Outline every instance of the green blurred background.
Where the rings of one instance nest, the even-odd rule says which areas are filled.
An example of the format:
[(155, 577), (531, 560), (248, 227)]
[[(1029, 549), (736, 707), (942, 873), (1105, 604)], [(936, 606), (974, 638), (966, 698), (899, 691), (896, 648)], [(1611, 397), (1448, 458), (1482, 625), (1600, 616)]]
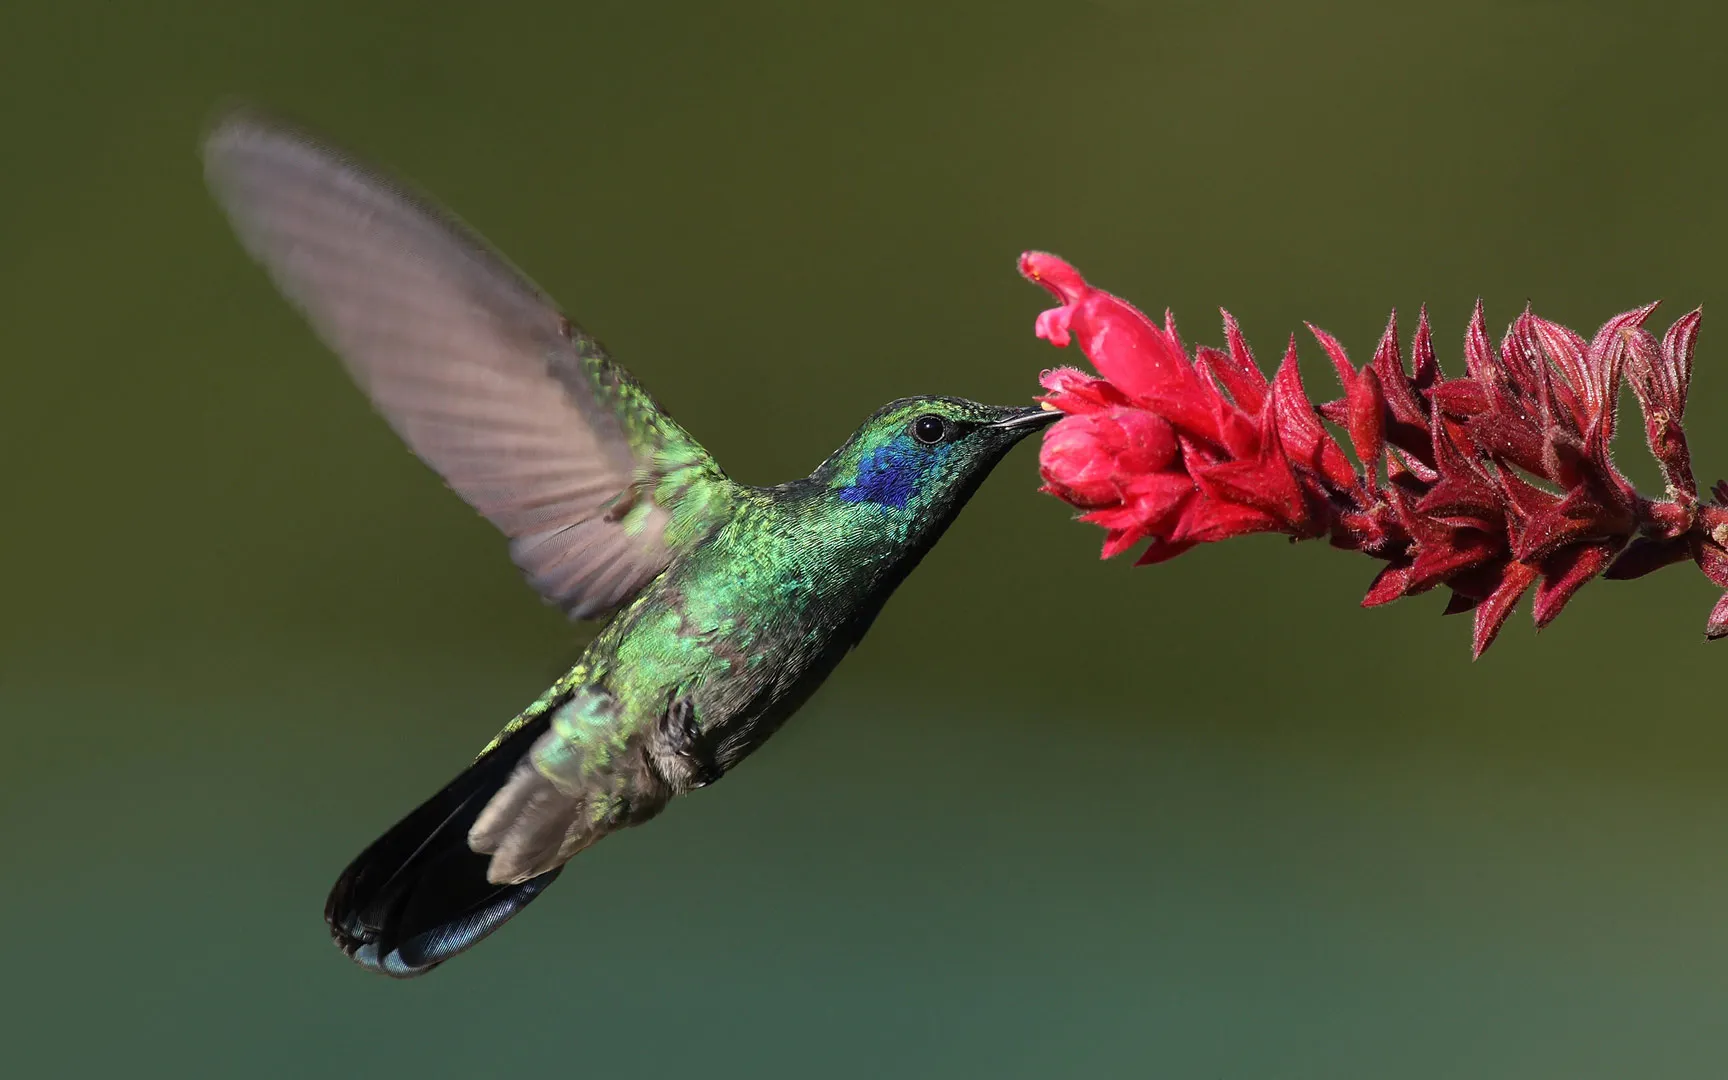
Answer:
[[(1717, 1077), (1728, 1057), (1728, 728), (1716, 704), (1728, 647), (1700, 644), (1713, 592), (1693, 570), (1589, 588), (1539, 640), (1521, 612), (1480, 664), (1435, 595), (1363, 613), (1368, 559), (1261, 536), (1143, 570), (1095, 560), (1100, 535), (1035, 491), (1035, 450), (1018, 450), (800, 718), (729, 781), (585, 855), (554, 892), (485, 946), (416, 984), (366, 976), (329, 946), (319, 913), (327, 887), (353, 853), (440, 783), (576, 654), (584, 634), (534, 601), (491, 531), (404, 451), (236, 245), (201, 186), (196, 138), (217, 103), (237, 96), (280, 108), (414, 178), (487, 233), (612, 348), (740, 479), (769, 483), (808, 471), (878, 402), (915, 391), (1023, 401), (1058, 354), (1031, 335), (1045, 296), (1014, 275), (1019, 250), (1044, 246), (1146, 308), (1174, 307), (1190, 340), (1218, 342), (1217, 307), (1234, 309), (1263, 356), (1309, 318), (1366, 356), (1389, 308), (1429, 303), (1453, 370), (1469, 304), (1481, 294), (1497, 329), (1524, 303), (1583, 329), (1650, 298), (1715, 307), (1728, 298), (1724, 30), (1720, 5), (1151, 3), (349, 3), (28, 5), (5, 15), (0, 190), (0, 514), (0, 853), (0, 1070), (18, 1076), (646, 1076)], [(1728, 472), (1728, 361), (1707, 319), (1692, 403), (1694, 454), (1707, 481)], [(1633, 476), (1654, 479), (1641, 446), (1624, 445)], [(1331, 388), (1307, 343), (1311, 387)]]

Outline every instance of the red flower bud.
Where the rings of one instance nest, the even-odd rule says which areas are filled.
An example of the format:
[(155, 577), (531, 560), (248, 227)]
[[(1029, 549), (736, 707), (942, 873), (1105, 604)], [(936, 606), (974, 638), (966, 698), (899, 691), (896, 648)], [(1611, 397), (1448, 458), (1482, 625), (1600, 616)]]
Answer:
[(1170, 425), (1151, 412), (1122, 406), (1111, 406), (1101, 411), (1065, 417), (1048, 432), (1041, 450), (1039, 467), (1052, 492), (1077, 507), (1102, 507), (1122, 503), (1129, 479), (1161, 472), (1173, 462), (1177, 453), (1176, 438)]

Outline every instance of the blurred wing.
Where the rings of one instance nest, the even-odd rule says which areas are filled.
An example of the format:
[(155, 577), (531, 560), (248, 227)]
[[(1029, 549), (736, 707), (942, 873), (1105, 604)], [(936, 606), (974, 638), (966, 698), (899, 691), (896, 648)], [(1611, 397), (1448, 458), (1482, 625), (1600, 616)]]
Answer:
[[(246, 247), (334, 351), (397, 433), (448, 485), (510, 538), (512, 557), (543, 597), (577, 618), (598, 615), (633, 595), (677, 554), (666, 540), (675, 500), (700, 485), (716, 492), (726, 480), (706, 454), (592, 339), (570, 324), (542, 292), (470, 230), (424, 198), (308, 136), (269, 118), (242, 111), (219, 122), (204, 144), (207, 180)], [(691, 543), (705, 534), (681, 521), (673, 533)]]

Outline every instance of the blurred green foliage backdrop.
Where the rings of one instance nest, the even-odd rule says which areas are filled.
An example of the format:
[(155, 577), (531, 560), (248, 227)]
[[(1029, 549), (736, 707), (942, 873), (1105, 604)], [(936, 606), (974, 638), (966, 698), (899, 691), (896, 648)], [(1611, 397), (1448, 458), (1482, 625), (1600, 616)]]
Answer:
[[(1647, 299), (1723, 304), (1728, 128), (1720, 4), (1036, 3), (164, 3), (26, 5), (6, 13), (0, 69), (0, 452), (6, 486), (0, 543), (0, 972), (0, 1068), (15, 1076), (776, 1076), (1719, 1077), (1728, 1013), (1728, 739), (1717, 696), (1728, 648), (1700, 644), (1712, 592), (1692, 570), (1590, 588), (1538, 639), (1521, 614), (1481, 664), (1435, 596), (1362, 613), (1368, 559), (1256, 537), (1146, 571), (1094, 561), (1099, 535), (1035, 492), (1035, 451), (1018, 450), (813, 704), (735, 778), (587, 854), (550, 895), (485, 947), (414, 985), (364, 976), (328, 946), (319, 911), (332, 877), (359, 847), (440, 783), (577, 652), (583, 635), (531, 598), (490, 530), (405, 453), (235, 244), (202, 189), (195, 143), (215, 104), (236, 95), (282, 109), (415, 178), (494, 239), (610, 346), (741, 479), (771, 483), (807, 471), (880, 401), (920, 390), (1022, 401), (1057, 355), (1030, 333), (1046, 297), (1014, 276), (1016, 252), (1046, 246), (1145, 308), (1174, 307), (1189, 339), (1218, 341), (1217, 306), (1234, 309), (1264, 357), (1309, 318), (1366, 356), (1389, 308), (1429, 303), (1450, 365), (1477, 294), (1498, 328), (1524, 303), (1583, 329)], [(1694, 455), (1706, 480), (1728, 471), (1728, 339), (1707, 317), (1692, 408)], [(1652, 479), (1640, 446), (1622, 447), (1636, 477)]]

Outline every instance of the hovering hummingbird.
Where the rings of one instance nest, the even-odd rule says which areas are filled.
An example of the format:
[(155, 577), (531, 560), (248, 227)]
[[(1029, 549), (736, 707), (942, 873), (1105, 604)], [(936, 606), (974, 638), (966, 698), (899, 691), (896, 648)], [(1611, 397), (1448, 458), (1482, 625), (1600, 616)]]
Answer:
[(571, 669), (507, 725), (462, 773), (364, 850), (333, 885), (324, 914), (336, 943), (361, 966), (396, 977), (418, 976), (478, 942), (540, 895), (572, 857), (611, 832), (655, 818), (673, 797), (714, 782), (763, 743), (821, 684), (1010, 448), (1060, 415), (1037, 407), (998, 407), (950, 397), (908, 397), (883, 406), (807, 477), (767, 488), (738, 484), (536, 286), (471, 231), (420, 194), (317, 139), (269, 117), (242, 110), (220, 120), (203, 145), (207, 180), (242, 241), (415, 453), (508, 538), (511, 557), (537, 592), (576, 619), (611, 616)]

